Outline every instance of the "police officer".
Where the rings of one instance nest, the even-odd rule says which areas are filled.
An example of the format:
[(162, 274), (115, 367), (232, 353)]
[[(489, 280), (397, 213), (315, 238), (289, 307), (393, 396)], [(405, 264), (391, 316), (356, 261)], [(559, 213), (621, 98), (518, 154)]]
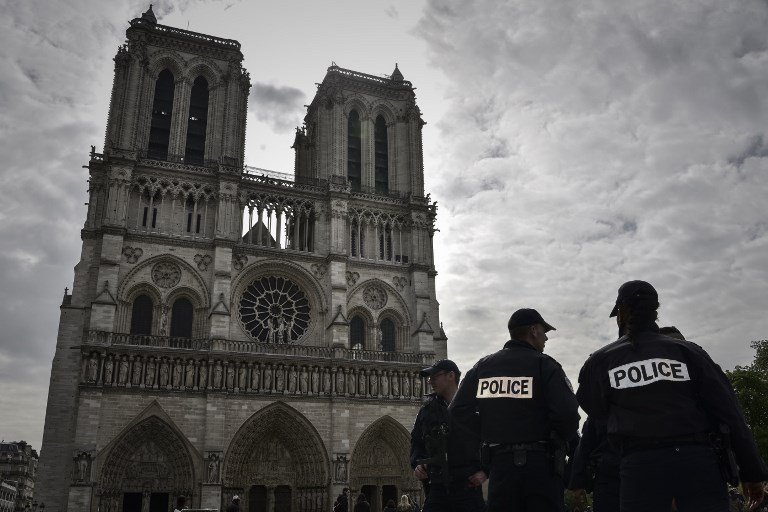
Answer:
[[(608, 436), (620, 446), (621, 460), (620, 506), (622, 512), (669, 510), (670, 501), (675, 498), (680, 511), (728, 511), (727, 489), (712, 443), (732, 444), (744, 489), (752, 507), (757, 507), (763, 500), (762, 481), (768, 477), (768, 470), (759, 455), (751, 434), (744, 420), (732, 388), (721, 370), (701, 347), (692, 343), (660, 334), (656, 322), (659, 303), (656, 290), (646, 281), (631, 281), (621, 285), (611, 317), (616, 317), (621, 338), (591, 354), (580, 372), (578, 396), (580, 404), (593, 420), (605, 423)], [(720, 429), (729, 431), (731, 436), (714, 437)], [(727, 460), (727, 451), (720, 450), (723, 460)], [(725, 473), (729, 465), (722, 464)]]
[(417, 416), (411, 435), (410, 461), (416, 477), (425, 483), (426, 497), (423, 512), (482, 512), (485, 506), (480, 485), (486, 480), (486, 474), (480, 469), (479, 450), (479, 438), (471, 432), (453, 424), (448, 411), (448, 405), (456, 393), (461, 373), (454, 362), (446, 359), (435, 362), (432, 366), (421, 371), (421, 377), (427, 377), (432, 390)]
[(564, 443), (576, 436), (579, 422), (578, 405), (571, 386), (560, 365), (552, 358), (543, 353), (548, 331), (554, 330), (535, 309), (520, 309), (511, 316), (508, 325), (511, 337), (502, 350), (481, 359), (467, 374), (449, 408), (455, 423), (478, 432), (483, 442), (483, 464), (488, 465), (490, 472), (488, 511), (562, 511), (564, 507)]

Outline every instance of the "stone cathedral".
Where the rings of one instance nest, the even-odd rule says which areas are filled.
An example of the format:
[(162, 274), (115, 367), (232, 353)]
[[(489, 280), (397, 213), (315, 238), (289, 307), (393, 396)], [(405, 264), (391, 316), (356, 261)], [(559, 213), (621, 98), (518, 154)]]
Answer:
[(51, 376), (36, 496), (48, 511), (169, 512), (182, 494), (191, 508), (223, 509), (237, 493), (243, 510), (276, 512), (327, 511), (344, 486), (368, 495), (374, 511), (403, 494), (419, 497), (421, 491), (408, 463), (409, 433), (427, 385), (417, 371), (446, 355), (446, 338), (439, 321), (432, 243), (437, 206), (424, 193), (421, 116), (412, 86), (396, 67), (390, 77), (375, 76), (331, 65), (306, 111), (304, 126), (295, 132), (295, 172), (282, 174), (243, 166), (244, 145), (250, 81), (238, 42), (158, 24), (151, 9), (129, 23), (126, 44), (118, 48), (103, 153), (90, 149), (88, 209), (71, 294), (65, 291)]

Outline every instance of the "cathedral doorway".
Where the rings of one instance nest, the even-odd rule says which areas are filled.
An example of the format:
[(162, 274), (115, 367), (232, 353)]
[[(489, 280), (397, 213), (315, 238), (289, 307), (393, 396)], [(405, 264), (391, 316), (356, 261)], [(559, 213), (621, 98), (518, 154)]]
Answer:
[(314, 427), (302, 414), (281, 402), (275, 402), (259, 411), (246, 421), (233, 438), (225, 457), (223, 474), (228, 486), (223, 495), (241, 494), (242, 509), (261, 512), (326, 512), (330, 507), (328, 496), (329, 477), (328, 473), (329, 463), (323, 442)]
[(100, 510), (128, 512), (167, 512), (173, 499), (182, 495), (194, 500), (195, 478), (196, 473), (192, 455), (181, 434), (158, 416), (151, 415), (130, 427), (112, 443), (104, 449), (104, 456), (98, 461), (101, 468), (99, 482)]
[(350, 468), (350, 486), (353, 494), (362, 493), (367, 496), (372, 512), (381, 512), (387, 501), (391, 499), (397, 504), (400, 494), (407, 494), (412, 498), (417, 498), (422, 502), (421, 486), (413, 476), (409, 463), (410, 436), (407, 430), (395, 420), (388, 416), (384, 416), (372, 424), (365, 430), (356, 444), (352, 454)]

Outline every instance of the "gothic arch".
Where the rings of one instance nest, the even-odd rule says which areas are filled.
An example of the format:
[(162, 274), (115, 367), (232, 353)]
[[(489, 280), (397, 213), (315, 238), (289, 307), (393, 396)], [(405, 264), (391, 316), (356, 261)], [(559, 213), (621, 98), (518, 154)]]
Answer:
[(374, 278), (363, 281), (350, 290), (347, 295), (348, 299), (348, 307), (356, 307), (356, 305), (362, 303), (362, 296), (358, 299), (357, 295), (361, 295), (364, 287), (374, 283), (384, 288), (387, 292), (388, 297), (387, 310), (394, 310), (399, 314), (401, 320), (405, 326), (411, 325), (412, 321), (408, 307), (401, 295), (395, 288), (388, 283), (378, 278)]
[(182, 495), (192, 498), (193, 502), (197, 500), (198, 481), (202, 474), (201, 455), (156, 402), (154, 401), (130, 423), (109, 443), (99, 452), (95, 459), (95, 474), (99, 475), (98, 484), (103, 509), (116, 510), (124, 492), (167, 492), (175, 502), (175, 497)]
[(371, 119), (375, 121), (378, 115), (382, 115), (386, 122), (388, 127), (395, 123), (396, 119), (395, 110), (393, 106), (389, 102), (385, 101), (378, 101), (372, 106), (371, 111)]
[(220, 85), (221, 81), (222, 72), (215, 63), (210, 60), (198, 56), (189, 61), (187, 64), (183, 74), (184, 78), (191, 85), (198, 76), (203, 76), (208, 82), (210, 90)]
[[(128, 290), (133, 288), (138, 283), (134, 280), (139, 273), (159, 262), (164, 260), (178, 264), (180, 268), (191, 276), (191, 283), (185, 284), (180, 283), (166, 292), (158, 292), (162, 295), (172, 293), (179, 287), (186, 287), (195, 290), (201, 300), (201, 305), (207, 308), (210, 307), (208, 288), (196, 269), (190, 264), (181, 258), (167, 254), (162, 254), (148, 258), (142, 263), (138, 265), (125, 276), (119, 285), (117, 293), (119, 298), (124, 298)], [(140, 283), (150, 286), (151, 275), (147, 280), (137, 281)]]
[(169, 316), (169, 324), (174, 321), (171, 313), (170, 313), (176, 300), (182, 298), (186, 298), (191, 302), (194, 313), (192, 328), (192, 338), (198, 338), (205, 337), (204, 334), (207, 330), (207, 310), (206, 301), (200, 295), (198, 291), (190, 287), (182, 286), (173, 289), (167, 296), (164, 306), (168, 308)]
[(281, 402), (275, 402), (263, 408), (247, 419), (233, 437), (226, 452), (222, 473), (224, 486), (245, 498), (244, 509), (248, 508), (248, 491), (252, 485), (278, 486), (286, 485), (292, 488), (292, 499), (295, 504), (307, 501), (328, 504), (329, 467), (330, 463), (325, 446), (315, 427), (300, 412)]
[(162, 50), (149, 56), (150, 63), (148, 67), (148, 73), (152, 80), (156, 79), (158, 74), (164, 69), (169, 69), (173, 75), (176, 83), (183, 78), (186, 65), (184, 58), (176, 52), (168, 50)]
[(350, 466), (350, 487), (358, 492), (364, 485), (371, 485), (380, 487), (384, 485), (393, 485), (397, 487), (400, 493), (417, 491), (420, 487), (418, 481), (413, 477), (408, 455), (410, 451), (410, 434), (402, 425), (390, 416), (385, 415), (368, 426), (358, 439), (352, 452)]
[[(352, 110), (357, 110), (361, 121), (369, 119), (371, 114), (371, 109), (369, 104), (362, 96), (354, 95), (346, 99), (343, 108), (343, 113), (346, 120), (348, 118)], [(344, 129), (344, 135), (346, 138), (346, 126)]]
[(322, 345), (322, 328), (325, 324), (325, 314), (328, 308), (324, 292), (318, 280), (306, 269), (300, 265), (284, 260), (269, 259), (257, 262), (245, 268), (232, 283), (230, 299), (230, 310), (237, 315), (238, 323), (244, 336), (250, 338), (237, 313), (238, 304), (243, 293), (248, 286), (258, 278), (267, 275), (281, 276), (292, 280), (301, 287), (306, 294), (310, 304), (310, 319), (309, 326), (298, 343), (303, 343), (309, 340), (315, 340)]

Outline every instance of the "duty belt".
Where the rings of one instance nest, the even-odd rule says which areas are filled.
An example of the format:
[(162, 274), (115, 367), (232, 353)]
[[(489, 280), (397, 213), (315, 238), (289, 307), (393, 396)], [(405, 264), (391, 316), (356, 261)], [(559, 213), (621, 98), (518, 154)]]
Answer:
[(680, 445), (707, 445), (711, 444), (711, 434), (707, 432), (703, 432), (685, 435), (655, 438), (625, 437), (621, 438), (621, 442), (622, 452), (625, 454), (640, 450), (672, 447)]
[(527, 451), (549, 451), (551, 445), (546, 441), (539, 441), (535, 442), (511, 444), (505, 443), (487, 443), (493, 455), (520, 450)]

